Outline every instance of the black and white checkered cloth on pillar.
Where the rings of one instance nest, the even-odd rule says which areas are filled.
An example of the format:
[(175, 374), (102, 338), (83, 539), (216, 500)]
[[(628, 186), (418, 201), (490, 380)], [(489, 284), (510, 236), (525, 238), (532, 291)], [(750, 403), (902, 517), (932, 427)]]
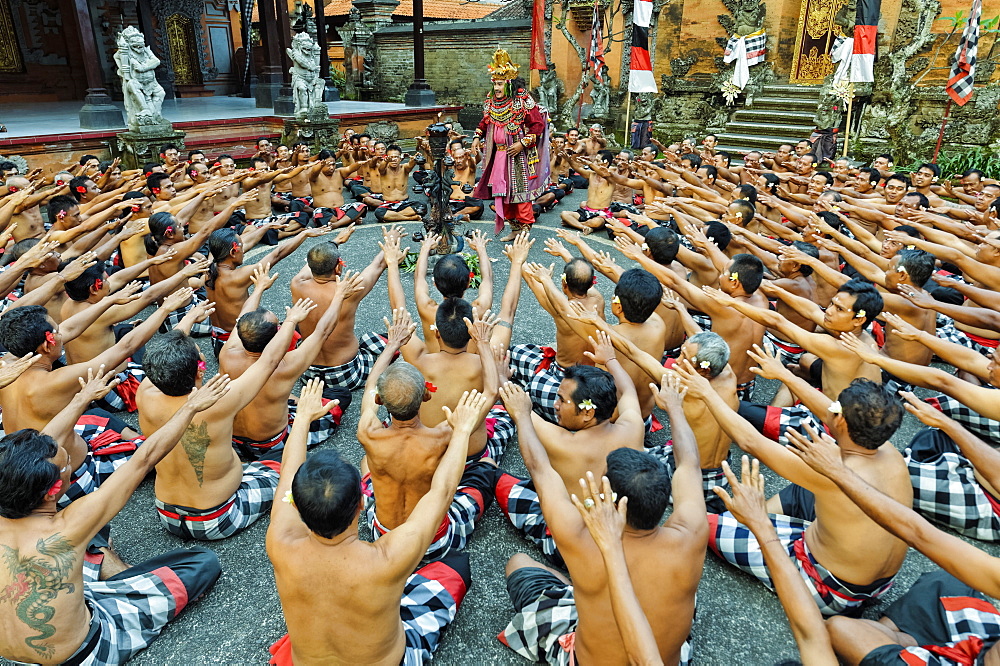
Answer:
[[(767, 33), (761, 30), (760, 32), (745, 36), (745, 46), (747, 57), (747, 67), (762, 63), (766, 57)], [(744, 36), (734, 35), (728, 41), (726, 45), (724, 55), (728, 55), (736, 49), (738, 41)]]
[(982, 9), (982, 0), (973, 0), (968, 20), (957, 48), (946, 89), (952, 100), (961, 106), (970, 100), (974, 91), (974, 81), (979, 34), (979, 26)]

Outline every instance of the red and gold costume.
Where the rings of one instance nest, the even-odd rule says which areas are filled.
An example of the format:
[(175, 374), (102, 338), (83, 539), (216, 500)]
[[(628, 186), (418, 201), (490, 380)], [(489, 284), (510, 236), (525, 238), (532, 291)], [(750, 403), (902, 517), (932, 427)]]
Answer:
[[(532, 97), (524, 90), (509, 91), (502, 99), (491, 94), (484, 102), (484, 115), (475, 132), (475, 137), (485, 142), (483, 174), (472, 195), (483, 200), (494, 199), (497, 217), (497, 233), (502, 229), (505, 220), (509, 221), (515, 232), (535, 221), (531, 202), (547, 188), (549, 170), (547, 120)], [(493, 81), (510, 81), (516, 77), (518, 69), (510, 60), (506, 52), (498, 49), (489, 68)], [(524, 148), (517, 155), (511, 156), (507, 150), (518, 142)]]

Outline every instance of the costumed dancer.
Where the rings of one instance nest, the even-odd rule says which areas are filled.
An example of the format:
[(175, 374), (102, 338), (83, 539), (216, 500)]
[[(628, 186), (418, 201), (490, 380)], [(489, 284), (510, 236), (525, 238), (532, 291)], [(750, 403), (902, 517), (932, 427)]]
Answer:
[(517, 77), (518, 65), (512, 63), (506, 50), (497, 49), (488, 68), (493, 84), (493, 94), (484, 101), (484, 116), (475, 132), (473, 151), (478, 150), (480, 140), (485, 140), (484, 163), (483, 174), (473, 193), (474, 198), (494, 200), (497, 235), (503, 229), (505, 220), (510, 223), (511, 229), (501, 240), (505, 242), (510, 241), (535, 221), (531, 202), (547, 188), (549, 171), (547, 115), (528, 93), (523, 79)]

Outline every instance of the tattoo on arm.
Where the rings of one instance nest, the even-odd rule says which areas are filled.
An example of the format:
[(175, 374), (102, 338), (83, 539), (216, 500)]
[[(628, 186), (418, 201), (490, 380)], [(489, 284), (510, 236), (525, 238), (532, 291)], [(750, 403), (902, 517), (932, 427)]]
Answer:
[(206, 420), (199, 424), (191, 423), (187, 428), (180, 442), (196, 475), (199, 486), (203, 486), (203, 474), (207, 449), (211, 441)]
[(74, 546), (68, 539), (57, 533), (36, 542), (37, 555), (22, 557), (17, 549), (0, 544), (0, 555), (9, 574), (12, 582), (0, 592), (0, 601), (6, 601), (14, 605), (17, 618), (38, 634), (27, 638), (24, 643), (41, 656), (48, 657), (54, 653), (54, 647), (43, 643), (57, 632), (50, 622), (56, 611), (50, 604), (62, 590), (71, 593), (75, 592), (75, 584), (66, 582), (73, 570), (75, 557)]

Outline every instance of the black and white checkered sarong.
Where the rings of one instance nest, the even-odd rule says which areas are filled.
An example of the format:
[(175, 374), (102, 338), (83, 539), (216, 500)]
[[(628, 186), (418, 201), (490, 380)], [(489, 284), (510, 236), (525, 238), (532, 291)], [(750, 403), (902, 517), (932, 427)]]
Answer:
[(302, 375), (303, 382), (315, 378), (322, 380), (326, 386), (341, 386), (353, 391), (363, 387), (377, 359), (385, 348), (386, 339), (375, 333), (368, 333), (359, 338), (359, 347), (358, 354), (349, 362), (336, 366), (326, 366), (312, 365)]
[(202, 540), (217, 540), (226, 538), (248, 527), (270, 510), (279, 478), (280, 463), (272, 460), (264, 460), (251, 463), (245, 466), (241, 485), (230, 499), (218, 507), (210, 509), (193, 511), (188, 508), (165, 504), (156, 498), (155, 504), (160, 521), (167, 531), (182, 538)]
[(525, 389), (532, 401), (534, 412), (553, 423), (558, 423), (555, 408), (558, 399), (558, 390), (566, 371), (555, 362), (556, 351), (552, 348), (531, 344), (522, 344), (510, 347), (510, 365), (513, 380)]
[(935, 429), (926, 428), (917, 433), (904, 453), (914, 490), (913, 508), (931, 521), (948, 526), (963, 535), (985, 541), (1000, 541), (1000, 516), (996, 513), (1000, 502), (990, 496), (977, 480), (971, 462), (963, 456), (954, 441), (942, 432)]
[[(968, 430), (994, 447), (1000, 446), (1000, 421), (994, 420), (981, 415), (954, 398), (946, 395), (939, 395), (924, 399), (924, 401), (959, 423)], [(988, 388), (993, 388), (988, 385), (983, 385)]]
[(555, 542), (548, 528), (542, 512), (538, 496), (530, 479), (523, 479), (502, 472), (498, 476), (495, 489), (498, 506), (514, 527), (528, 539), (537, 545), (550, 561), (562, 567), (563, 561), (557, 550)]

